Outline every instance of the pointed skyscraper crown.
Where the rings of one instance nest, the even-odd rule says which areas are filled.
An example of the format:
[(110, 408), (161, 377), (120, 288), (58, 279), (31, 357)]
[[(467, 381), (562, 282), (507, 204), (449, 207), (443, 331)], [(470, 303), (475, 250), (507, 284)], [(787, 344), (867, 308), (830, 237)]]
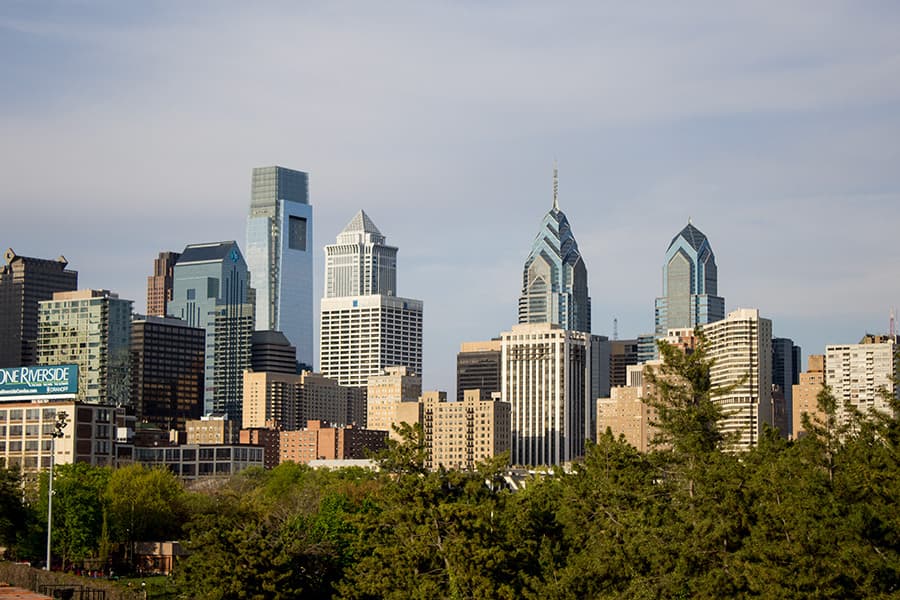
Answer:
[(396, 262), (397, 248), (386, 245), (384, 236), (365, 212), (361, 209), (337, 236), (336, 244), (326, 245), (326, 274), (325, 297), (330, 298), (380, 294), (391, 296), (396, 296)]
[(379, 244), (385, 244), (385, 238), (371, 219), (363, 210), (360, 210), (347, 225), (337, 237), (338, 243), (348, 243), (369, 242)]
[(708, 241), (706, 236), (692, 224), (689, 219), (688, 224), (673, 238), (669, 246), (670, 249), (679, 238), (683, 238), (695, 251), (699, 251), (705, 242), (708, 246)]
[(566, 215), (558, 206), (558, 180), (556, 167), (554, 167), (553, 206), (544, 217), (523, 270), (523, 286), (519, 304), (519, 323), (549, 322), (557, 324), (566, 329), (590, 332), (590, 299), (588, 294), (586, 269)]
[(663, 270), (663, 295), (657, 298), (654, 311), (657, 337), (665, 336), (668, 329), (692, 328), (724, 318), (724, 299), (717, 295), (717, 268), (714, 253), (706, 236), (689, 221), (686, 225), (672, 240), (667, 248)]

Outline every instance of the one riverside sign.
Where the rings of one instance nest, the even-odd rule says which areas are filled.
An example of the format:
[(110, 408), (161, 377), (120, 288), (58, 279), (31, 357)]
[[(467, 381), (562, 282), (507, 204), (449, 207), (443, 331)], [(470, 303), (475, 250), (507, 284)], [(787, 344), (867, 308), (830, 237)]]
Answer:
[(0, 369), (0, 400), (18, 400), (36, 398), (63, 398), (76, 396), (78, 391), (78, 365), (64, 365), (21, 367)]

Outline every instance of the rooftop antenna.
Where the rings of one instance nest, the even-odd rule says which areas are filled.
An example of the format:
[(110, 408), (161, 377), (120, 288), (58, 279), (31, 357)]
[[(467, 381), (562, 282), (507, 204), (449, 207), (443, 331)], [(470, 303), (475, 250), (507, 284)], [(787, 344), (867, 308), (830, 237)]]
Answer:
[(890, 311), (889, 330), (891, 339), (896, 339), (895, 315), (896, 309), (892, 308)]
[(614, 317), (613, 322), (613, 340), (618, 340), (618, 319)]
[(558, 165), (556, 159), (554, 159), (553, 178), (553, 209), (558, 211)]

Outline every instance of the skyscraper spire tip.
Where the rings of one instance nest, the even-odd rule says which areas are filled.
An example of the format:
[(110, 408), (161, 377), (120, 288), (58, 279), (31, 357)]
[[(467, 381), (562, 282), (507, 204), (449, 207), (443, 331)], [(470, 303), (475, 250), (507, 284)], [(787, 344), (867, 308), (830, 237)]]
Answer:
[(554, 159), (553, 178), (553, 210), (558, 210), (558, 165), (556, 159)]

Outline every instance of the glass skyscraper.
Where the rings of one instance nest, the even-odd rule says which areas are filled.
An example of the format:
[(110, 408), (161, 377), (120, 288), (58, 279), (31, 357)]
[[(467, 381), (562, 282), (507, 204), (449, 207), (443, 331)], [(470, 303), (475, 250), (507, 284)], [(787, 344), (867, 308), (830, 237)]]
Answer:
[(52, 299), (39, 302), (38, 317), (37, 362), (42, 365), (78, 364), (79, 382), (78, 400), (87, 403), (123, 405), (130, 404), (130, 354), (132, 301), (119, 298), (117, 294), (104, 290), (87, 289), (67, 292), (54, 292)]
[(249, 271), (237, 243), (233, 241), (188, 245), (180, 256), (173, 270), (173, 297), (169, 304), (169, 315), (183, 319), (188, 325), (206, 330), (204, 412), (223, 412), (240, 423), (243, 388), (243, 370), (251, 367), (251, 339), (254, 328), (254, 304)]
[(591, 332), (590, 298), (588, 294), (587, 271), (566, 215), (558, 207), (558, 181), (556, 169), (554, 169), (553, 206), (543, 219), (540, 230), (533, 243), (531, 251), (524, 265), (522, 294), (519, 300), (518, 316), (519, 323), (551, 323), (559, 325), (564, 329), (585, 332)]
[(725, 305), (724, 298), (717, 296), (717, 269), (714, 254), (706, 236), (689, 222), (674, 238), (668, 247), (663, 268), (663, 295), (655, 300), (655, 333), (657, 337), (664, 337), (668, 329), (689, 328), (725, 319)]
[(308, 189), (308, 174), (278, 166), (253, 168), (250, 212), (247, 223), (246, 261), (251, 274), (251, 283), (256, 291), (256, 325), (259, 330), (280, 330), (297, 350), (297, 361), (311, 368), (314, 360), (313, 299), (313, 221)]

